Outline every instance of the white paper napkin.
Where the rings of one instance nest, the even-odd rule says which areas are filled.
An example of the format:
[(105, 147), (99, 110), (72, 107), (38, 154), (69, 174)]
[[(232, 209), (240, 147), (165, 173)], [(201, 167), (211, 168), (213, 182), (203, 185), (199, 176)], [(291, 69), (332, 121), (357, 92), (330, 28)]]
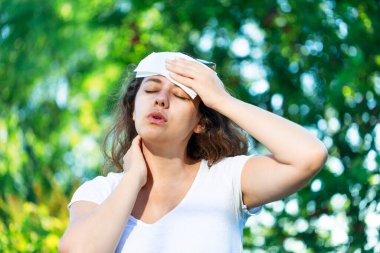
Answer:
[(193, 99), (197, 96), (196, 92), (183, 84), (176, 81), (170, 77), (169, 72), (166, 68), (165, 63), (166, 59), (183, 58), (197, 62), (196, 60), (182, 53), (176, 52), (153, 52), (146, 57), (142, 60), (140, 62), (134, 71), (136, 73), (136, 77), (145, 77), (155, 75), (162, 75), (172, 82), (177, 85), (182, 89)]

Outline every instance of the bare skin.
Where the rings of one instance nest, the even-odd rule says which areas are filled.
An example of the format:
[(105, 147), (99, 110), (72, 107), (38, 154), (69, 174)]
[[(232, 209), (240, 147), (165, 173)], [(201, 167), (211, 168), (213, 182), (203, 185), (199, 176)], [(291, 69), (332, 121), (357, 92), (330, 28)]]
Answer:
[[(179, 88), (162, 76), (155, 76), (155, 80), (145, 79), (137, 95), (136, 102), (138, 110), (133, 113), (138, 135), (124, 157), (125, 172), (120, 183), (112, 194), (100, 205), (83, 201), (75, 202), (70, 209), (70, 223), (60, 243), (60, 252), (111, 252), (115, 249), (130, 215), (147, 223), (155, 223), (177, 205), (187, 192), (192, 183), (199, 168), (199, 161), (193, 161), (186, 157), (186, 147), (192, 133), (202, 131), (197, 108), (200, 98), (206, 105), (231, 119), (269, 149), (272, 155), (251, 157), (245, 165), (242, 174), (242, 191), (244, 203), (251, 208), (286, 197), (301, 188), (315, 175), (326, 160), (327, 152), (322, 143), (301, 127), (290, 121), (252, 105), (243, 102), (231, 96), (224, 90), (222, 82), (213, 71), (196, 62), (180, 59), (167, 61), (167, 69), (171, 72), (172, 78), (195, 90), (199, 96), (198, 100), (192, 100)], [(147, 124), (146, 117), (153, 110), (158, 110), (167, 116), (167, 124), (157, 125)]]
[(321, 142), (300, 126), (288, 120), (250, 104), (245, 103), (233, 97), (225, 91), (222, 83), (215, 73), (198, 64), (193, 64), (189, 61), (184, 59), (175, 59), (167, 62), (167, 67), (172, 73), (173, 78), (196, 91), (206, 105), (231, 119), (261, 143), (270, 151), (272, 155), (251, 157), (243, 169), (242, 185), (243, 200), (248, 207), (254, 207), (280, 199), (293, 193), (306, 184), (319, 170), (327, 158), (327, 150)]

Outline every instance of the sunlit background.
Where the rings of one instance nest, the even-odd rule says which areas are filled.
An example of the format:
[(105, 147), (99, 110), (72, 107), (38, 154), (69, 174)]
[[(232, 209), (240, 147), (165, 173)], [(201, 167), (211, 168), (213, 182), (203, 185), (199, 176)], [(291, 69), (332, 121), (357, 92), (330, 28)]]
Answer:
[[(297, 122), (323, 141), (329, 151), (329, 158), (323, 170), (301, 191), (285, 199), (266, 205), (262, 213), (249, 219), (244, 234), (244, 252), (380, 252), (380, 154), (380, 5), (378, 1), (229, 1), (190, 1), (76, 0), (36, 1), (0, 0), (0, 252), (56, 252), (57, 243), (68, 222), (67, 204), (76, 188), (82, 183), (101, 173), (104, 160), (101, 151), (102, 141), (112, 121), (112, 110), (123, 82), (133, 65), (152, 51), (183, 51), (200, 58), (216, 62), (218, 74), (232, 93), (239, 98)], [(267, 153), (266, 149), (252, 139), (250, 153)]]

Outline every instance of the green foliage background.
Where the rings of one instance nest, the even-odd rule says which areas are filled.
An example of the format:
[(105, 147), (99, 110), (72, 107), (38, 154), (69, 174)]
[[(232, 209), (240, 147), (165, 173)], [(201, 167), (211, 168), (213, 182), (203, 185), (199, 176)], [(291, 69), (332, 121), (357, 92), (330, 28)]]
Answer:
[[(0, 252), (56, 252), (57, 243), (68, 222), (67, 204), (75, 189), (84, 181), (98, 174), (103, 161), (100, 149), (104, 135), (110, 125), (112, 108), (121, 81), (129, 66), (153, 51), (183, 51), (204, 59), (216, 62), (219, 74), (228, 88), (239, 98), (284, 116), (306, 127), (324, 141), (329, 150), (330, 158), (322, 172), (302, 191), (284, 200), (267, 206), (263, 216), (256, 217), (244, 231), (244, 246), (247, 252), (380, 252), (379, 228), (380, 212), (379, 177), (380, 123), (380, 6), (379, 1), (311, 1), (280, 0), (274, 1), (213, 0), (209, 1), (66, 0), (47, 1), (27, 0), (0, 0)], [(335, 218), (341, 222), (332, 228), (323, 225)], [(337, 230), (345, 232), (342, 240), (333, 239)], [(263, 150), (259, 143), (253, 143), (259, 152)]]

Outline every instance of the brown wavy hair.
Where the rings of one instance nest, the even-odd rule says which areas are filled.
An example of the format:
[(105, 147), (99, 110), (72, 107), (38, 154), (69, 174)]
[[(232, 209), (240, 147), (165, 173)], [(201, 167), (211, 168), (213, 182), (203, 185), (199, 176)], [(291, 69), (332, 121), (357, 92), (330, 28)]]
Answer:
[[(247, 154), (248, 144), (248, 140), (246, 134), (236, 124), (226, 117), (214, 110), (208, 107), (201, 101), (198, 109), (201, 116), (201, 124), (204, 128), (203, 132), (199, 134), (195, 133), (191, 136), (187, 146), (187, 155), (194, 160), (204, 159), (208, 161), (208, 167), (225, 157)], [(130, 147), (133, 139), (137, 134), (132, 116), (134, 109), (136, 95), (141, 85), (143, 78), (136, 78), (133, 73), (131, 78), (125, 82), (128, 83), (122, 88), (115, 112), (115, 123), (107, 134), (103, 144), (103, 152), (106, 160), (105, 165), (105, 169), (111, 169), (116, 167), (118, 172), (123, 171), (122, 164), (122, 158)]]

